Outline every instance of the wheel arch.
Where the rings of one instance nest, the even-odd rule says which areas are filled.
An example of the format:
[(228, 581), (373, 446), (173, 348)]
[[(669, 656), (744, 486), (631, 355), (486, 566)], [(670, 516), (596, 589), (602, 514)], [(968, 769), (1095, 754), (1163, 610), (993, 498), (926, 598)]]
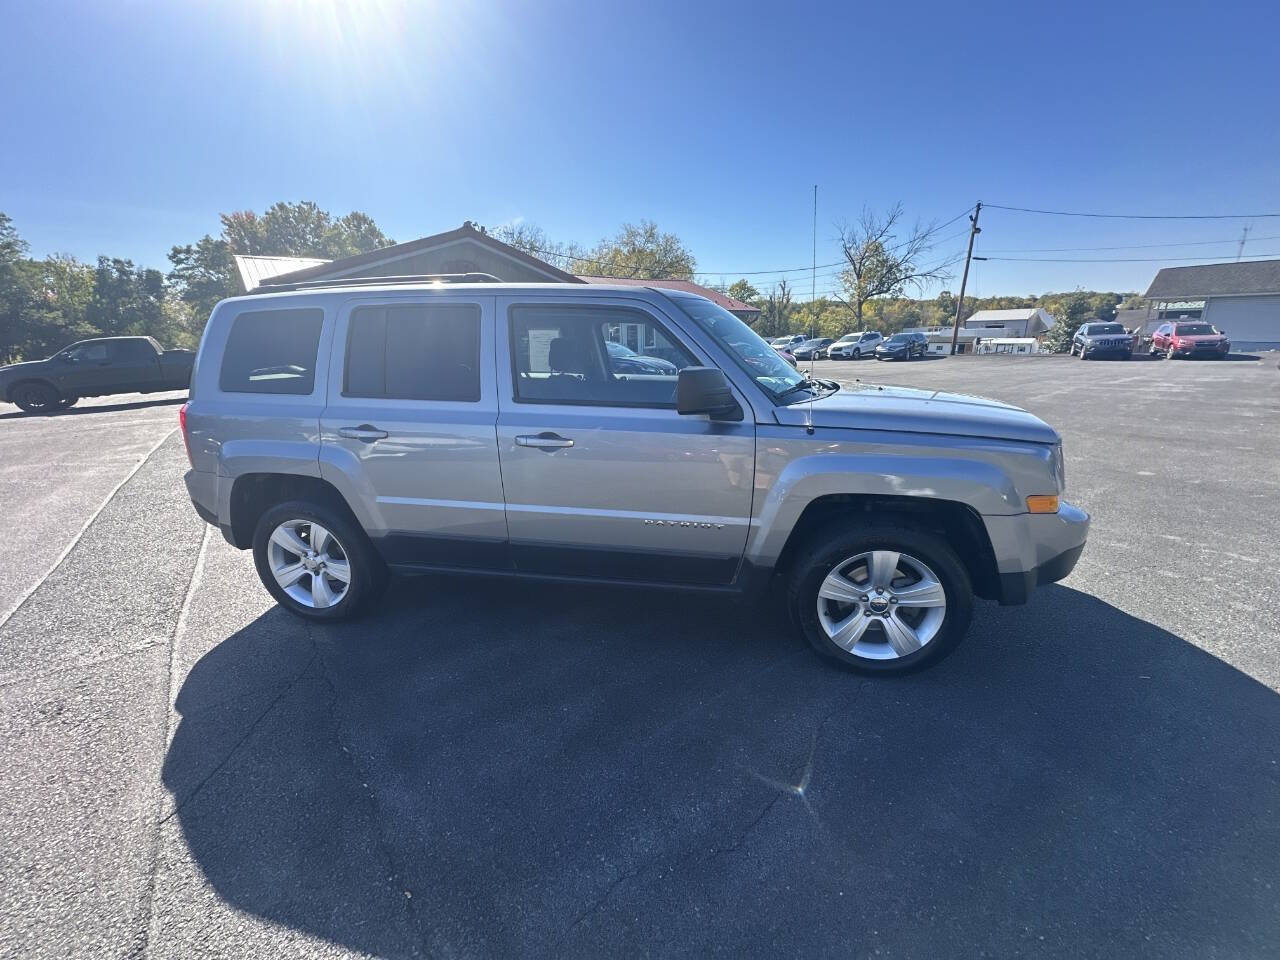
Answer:
[(8, 384), (5, 390), (4, 400), (7, 402), (13, 402), (12, 398), (16, 389), (21, 386), (36, 385), (46, 386), (61, 398), (64, 394), (54, 383), (45, 377), (35, 376), (27, 376)]
[(253, 533), (262, 514), (275, 505), (292, 500), (306, 500), (319, 503), (339, 511), (358, 529), (362, 528), (358, 518), (338, 489), (322, 478), (297, 474), (259, 472), (242, 474), (234, 479), (229, 496), (229, 528), (223, 531), (229, 542), (241, 550), (252, 546)]
[(833, 524), (844, 523), (869, 525), (891, 519), (938, 535), (952, 546), (970, 578), (975, 594), (986, 599), (999, 598), (1000, 580), (994, 549), (981, 518), (971, 506), (958, 501), (877, 494), (835, 493), (816, 498), (807, 504), (790, 532), (775, 565), (775, 573), (786, 575), (803, 553), (803, 547)]

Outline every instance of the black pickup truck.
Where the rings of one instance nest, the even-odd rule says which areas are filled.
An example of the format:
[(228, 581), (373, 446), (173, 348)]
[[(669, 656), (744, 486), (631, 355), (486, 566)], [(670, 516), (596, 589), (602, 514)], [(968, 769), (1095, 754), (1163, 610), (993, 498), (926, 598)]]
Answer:
[(13, 403), (26, 412), (44, 412), (70, 407), (81, 397), (140, 392), (152, 392), (188, 389), (196, 353), (189, 350), (166, 350), (152, 337), (131, 336), (85, 340), (69, 345), (50, 358), (0, 367), (0, 399)]

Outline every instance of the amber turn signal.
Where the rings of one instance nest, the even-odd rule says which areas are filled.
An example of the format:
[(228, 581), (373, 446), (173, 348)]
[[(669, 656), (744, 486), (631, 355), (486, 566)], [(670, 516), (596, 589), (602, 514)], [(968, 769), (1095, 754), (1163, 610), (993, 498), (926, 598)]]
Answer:
[(1030, 513), (1037, 514), (1048, 514), (1057, 513), (1059, 509), (1059, 497), (1056, 495), (1036, 495), (1026, 497), (1027, 507)]

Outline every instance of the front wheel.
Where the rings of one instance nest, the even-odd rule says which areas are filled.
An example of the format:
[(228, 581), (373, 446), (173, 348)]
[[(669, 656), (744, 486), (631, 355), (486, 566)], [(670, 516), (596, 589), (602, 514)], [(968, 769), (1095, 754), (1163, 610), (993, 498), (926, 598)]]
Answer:
[(36, 382), (20, 384), (12, 390), (11, 400), (23, 411), (29, 413), (44, 413), (58, 408), (61, 398), (57, 390), (50, 385), (45, 383)]
[(78, 396), (70, 395), (68, 396), (63, 396), (59, 401), (57, 405), (57, 409), (67, 409), (75, 405), (80, 398)]
[(282, 607), (306, 619), (327, 621), (347, 619), (359, 613), (364, 605), (378, 594), (385, 580), (385, 568), (365, 535), (344, 516), (327, 505), (302, 500), (279, 504), (267, 510), (258, 521), (253, 538), (254, 561), (262, 583)]
[(852, 359), (856, 361), (861, 358), (861, 353), (860, 349), (855, 348), (852, 353)]
[(953, 550), (939, 536), (909, 527), (879, 526), (839, 531), (814, 543), (792, 575), (788, 597), (794, 614), (808, 641), (819, 653), (862, 672), (898, 674), (925, 668), (947, 657), (964, 636), (972, 616), (973, 594), (968, 574)]

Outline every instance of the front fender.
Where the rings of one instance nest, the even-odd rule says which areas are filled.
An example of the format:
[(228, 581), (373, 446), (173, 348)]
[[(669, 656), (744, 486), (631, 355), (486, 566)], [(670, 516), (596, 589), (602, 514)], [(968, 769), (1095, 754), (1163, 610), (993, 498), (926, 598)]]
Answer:
[(877, 452), (821, 453), (793, 459), (780, 466), (774, 478), (768, 478), (770, 451), (762, 449), (761, 464), (765, 474), (758, 478), (757, 488), (767, 491), (757, 505), (753, 534), (747, 547), (747, 560), (765, 567), (775, 563), (805, 508), (819, 498), (839, 494), (917, 498), (962, 503), (981, 515), (1026, 512), (1013, 474), (996, 463), (960, 457), (916, 456)]

